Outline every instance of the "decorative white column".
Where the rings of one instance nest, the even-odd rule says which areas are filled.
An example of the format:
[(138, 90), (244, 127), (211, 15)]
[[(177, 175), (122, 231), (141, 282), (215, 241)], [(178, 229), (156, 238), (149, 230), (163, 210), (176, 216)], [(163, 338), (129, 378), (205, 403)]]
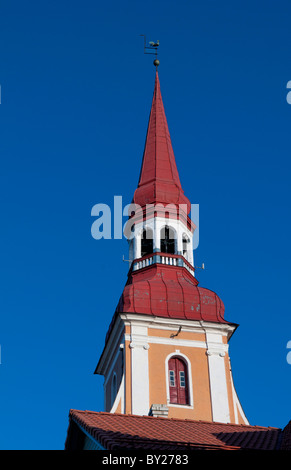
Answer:
[(135, 235), (134, 240), (134, 259), (137, 259), (141, 257), (141, 233), (139, 233)]
[(193, 247), (193, 237), (190, 237), (190, 240), (188, 250), (188, 260), (191, 265), (194, 266), (194, 255), (193, 250), (194, 252)]
[(176, 236), (177, 238), (176, 243), (177, 253), (182, 255), (183, 253), (183, 234), (182, 236), (183, 227), (180, 227), (179, 222), (177, 225)]
[(149, 376), (148, 353), (149, 346), (147, 342), (147, 327), (131, 325), (131, 341), (130, 345), (131, 351), (131, 375), (132, 393), (131, 397), (132, 407), (132, 414), (143, 415), (148, 415), (150, 406), (149, 403)]
[(156, 217), (154, 217), (154, 228), (153, 235), (154, 239), (153, 240), (153, 244), (154, 252), (156, 252), (160, 251), (160, 231), (158, 222)]
[(212, 417), (213, 421), (226, 423), (230, 422), (230, 418), (229, 403), (226, 380), (225, 359), (226, 346), (222, 341), (222, 335), (211, 333), (206, 333), (208, 362), (210, 382), (210, 389), (212, 409)]

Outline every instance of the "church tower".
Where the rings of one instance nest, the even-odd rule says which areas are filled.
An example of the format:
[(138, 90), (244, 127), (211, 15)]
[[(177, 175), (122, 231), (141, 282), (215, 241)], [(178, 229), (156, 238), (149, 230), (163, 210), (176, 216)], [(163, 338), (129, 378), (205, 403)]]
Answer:
[(238, 325), (225, 320), (223, 303), (216, 293), (200, 286), (196, 278), (193, 255), (193, 237), (195, 226), (189, 216), (191, 205), (182, 188), (176, 164), (161, 94), (158, 72), (156, 71), (154, 91), (138, 187), (134, 193), (132, 204), (134, 211), (130, 213), (128, 222), (130, 266), (126, 283), (107, 333), (104, 348), (94, 373), (104, 375), (104, 393), (105, 411), (113, 413), (147, 415), (225, 423), (248, 424), (234, 388), (230, 363), (228, 341)]

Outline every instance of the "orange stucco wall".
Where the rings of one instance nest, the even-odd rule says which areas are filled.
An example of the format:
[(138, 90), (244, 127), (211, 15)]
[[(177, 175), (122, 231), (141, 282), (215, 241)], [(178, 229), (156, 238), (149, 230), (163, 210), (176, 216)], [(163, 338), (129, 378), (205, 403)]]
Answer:
[[(148, 337), (157, 338), (161, 338), (162, 344), (149, 341), (148, 357), (149, 369), (149, 398), (150, 406), (153, 404), (164, 404), (168, 405), (169, 411), (169, 418), (193, 419), (198, 420), (212, 421), (212, 415), (210, 389), (208, 363), (208, 357), (206, 353), (205, 338), (204, 330), (200, 332), (182, 331), (173, 339), (170, 338), (174, 331), (172, 330), (153, 328), (148, 327)], [(192, 390), (193, 403), (188, 406), (171, 405), (167, 399), (167, 377), (166, 360), (170, 354), (180, 354), (187, 357), (191, 365), (191, 371), (192, 383), (188, 383)], [(126, 339), (124, 352), (125, 382), (125, 394), (124, 409), (125, 413), (132, 413), (131, 360), (131, 354), (130, 341)], [(224, 356), (230, 415), (230, 422), (235, 422), (235, 415), (231, 373), (228, 353)], [(201, 347), (180, 345), (171, 344), (175, 339), (201, 342)], [(130, 325), (125, 326), (125, 333), (130, 335)], [(240, 424), (245, 422), (237, 409)], [(223, 336), (223, 342), (227, 344), (227, 338)], [(120, 409), (120, 406), (118, 406), (117, 413)]]
[(169, 410), (169, 417), (212, 420), (209, 384), (209, 380), (207, 358), (206, 353), (204, 348), (184, 347), (170, 346), (172, 345), (151, 344), (149, 350), (149, 369), (150, 401), (151, 404), (167, 404), (167, 383), (166, 376), (167, 372), (166, 365), (166, 359), (168, 355), (174, 353), (180, 355), (175, 351), (179, 348), (180, 353), (187, 357), (191, 364), (192, 385), (193, 407), (172, 406), (168, 402)]
[[(194, 333), (190, 331), (184, 331), (182, 330), (177, 336), (178, 339), (188, 340), (205, 341), (205, 333)], [(172, 334), (176, 334), (176, 332), (172, 330), (165, 330), (154, 328), (148, 328), (148, 336), (154, 336), (166, 338), (170, 338)]]

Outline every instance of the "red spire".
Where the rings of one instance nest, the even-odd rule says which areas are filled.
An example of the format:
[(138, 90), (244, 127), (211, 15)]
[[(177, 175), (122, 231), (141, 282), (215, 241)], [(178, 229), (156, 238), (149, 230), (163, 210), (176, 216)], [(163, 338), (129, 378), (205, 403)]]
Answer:
[(187, 204), (188, 208), (187, 213), (190, 211), (190, 202), (184, 195), (181, 185), (175, 159), (161, 94), (158, 73), (156, 71), (155, 85), (151, 110), (141, 170), (138, 187), (134, 194), (134, 203), (140, 205), (161, 203), (164, 204)]

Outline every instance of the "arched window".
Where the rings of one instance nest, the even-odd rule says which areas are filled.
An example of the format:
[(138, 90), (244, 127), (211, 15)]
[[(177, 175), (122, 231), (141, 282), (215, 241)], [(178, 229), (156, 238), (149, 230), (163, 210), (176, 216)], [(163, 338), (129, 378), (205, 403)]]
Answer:
[(171, 357), (168, 363), (169, 385), (169, 389), (170, 403), (174, 404), (189, 405), (188, 375), (187, 365), (182, 358), (175, 356)]
[(152, 254), (153, 252), (153, 231), (150, 229), (145, 229), (142, 231), (141, 242), (141, 257), (146, 256), (144, 255)]
[(175, 234), (173, 229), (167, 226), (161, 229), (161, 252), (171, 254), (175, 254)]

